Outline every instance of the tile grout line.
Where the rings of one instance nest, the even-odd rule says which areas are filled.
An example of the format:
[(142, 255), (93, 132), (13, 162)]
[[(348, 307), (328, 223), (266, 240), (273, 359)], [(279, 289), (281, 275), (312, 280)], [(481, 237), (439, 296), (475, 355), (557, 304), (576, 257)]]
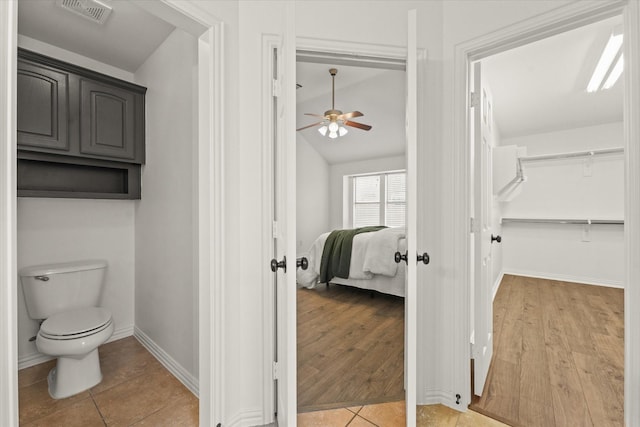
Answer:
[(353, 421), (357, 416), (357, 414), (353, 413), (354, 412), (350, 411), (347, 409), (349, 412), (352, 412), (353, 414), (352, 418), (349, 420), (345, 426), (346, 427), (348, 427)]
[(361, 418), (366, 421), (377, 427), (379, 427), (379, 425), (365, 417), (360, 415), (357, 415), (357, 417)]
[(100, 409), (98, 406), (97, 402), (95, 401), (94, 396), (91, 390), (89, 388), (89, 394), (92, 401), (95, 407), (98, 412), (105, 427), (107, 426), (107, 424), (105, 418)]

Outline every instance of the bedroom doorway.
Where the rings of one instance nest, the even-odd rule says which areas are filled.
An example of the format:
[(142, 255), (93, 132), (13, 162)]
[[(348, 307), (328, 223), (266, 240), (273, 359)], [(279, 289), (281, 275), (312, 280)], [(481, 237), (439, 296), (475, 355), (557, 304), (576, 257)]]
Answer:
[[(297, 132), (297, 255), (309, 259), (309, 268), (297, 272), (297, 372), (298, 413), (300, 417), (313, 416), (314, 412), (327, 410), (348, 411), (374, 405), (386, 405), (388, 409), (405, 413), (405, 263), (396, 264), (392, 253), (388, 265), (394, 271), (386, 276), (375, 276), (361, 271), (365, 254), (358, 249), (359, 241), (369, 241), (371, 232), (354, 236), (350, 279), (330, 279), (331, 284), (317, 283), (322, 249), (330, 231), (368, 225), (390, 226), (380, 233), (392, 233), (406, 251), (405, 235), (394, 231), (404, 225), (406, 200), (405, 179), (407, 172), (405, 122), (406, 60), (403, 53), (399, 58), (364, 58), (298, 49), (297, 58), (297, 128), (312, 126)], [(358, 111), (363, 114), (352, 121), (373, 126), (370, 131), (351, 126), (346, 135), (329, 138), (312, 125), (323, 119), (306, 113), (321, 115), (332, 107), (345, 111)], [(336, 69), (335, 78), (329, 72)]]
[[(487, 258), (481, 244), (472, 246), (472, 302), (471, 327), (474, 363), (472, 409), (500, 420), (523, 425), (563, 425), (563, 416), (581, 424), (623, 424), (624, 378), (624, 271), (625, 248), (624, 213), (624, 158), (623, 79), (606, 81), (615, 71), (608, 71), (599, 90), (586, 89), (607, 41), (621, 34), (622, 15), (607, 18), (510, 50), (478, 58), (473, 70), (474, 120), (476, 154), (488, 151), (488, 156), (475, 154), (470, 175), (482, 186), (475, 186), (476, 225), (471, 241), (483, 235), (490, 252)], [(530, 111), (536, 103), (517, 87), (531, 89), (543, 105), (555, 105), (552, 116)], [(509, 93), (519, 100), (507, 109)], [(507, 71), (518, 78), (506, 79), (500, 72)], [(545, 91), (535, 87), (546, 77)], [(558, 65), (559, 70), (550, 70), (551, 63)], [(483, 276), (483, 265), (491, 271)], [(535, 124), (525, 117), (537, 117)]]

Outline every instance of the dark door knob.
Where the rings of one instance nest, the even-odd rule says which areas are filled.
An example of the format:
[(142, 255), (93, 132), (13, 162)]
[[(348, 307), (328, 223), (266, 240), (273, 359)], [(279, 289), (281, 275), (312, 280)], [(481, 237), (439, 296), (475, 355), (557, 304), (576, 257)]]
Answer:
[(296, 260), (296, 266), (297, 268), (301, 268), (302, 270), (306, 270), (308, 267), (308, 259), (305, 257), (301, 257)]
[(284, 256), (282, 261), (277, 261), (276, 259), (272, 259), (270, 263), (271, 270), (272, 272), (276, 272), (278, 268), (282, 268), (285, 273), (286, 273), (286, 256)]
[(502, 239), (500, 235), (494, 236), (492, 233), (491, 238), (491, 242), (493, 243), (495, 241), (499, 243), (500, 243)]
[(417, 257), (417, 262), (422, 262), (425, 264), (429, 264), (430, 260), (430, 255), (429, 257), (428, 253), (424, 252), (423, 254), (418, 254)]
[(404, 260), (406, 264), (407, 262), (407, 252), (404, 253), (406, 254), (401, 254), (399, 251), (395, 253), (394, 259), (396, 263), (399, 263)]

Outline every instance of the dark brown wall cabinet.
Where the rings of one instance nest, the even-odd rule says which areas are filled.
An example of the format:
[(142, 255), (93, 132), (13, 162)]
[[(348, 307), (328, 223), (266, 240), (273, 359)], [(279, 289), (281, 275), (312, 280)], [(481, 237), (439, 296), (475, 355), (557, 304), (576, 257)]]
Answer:
[(17, 77), (18, 163), (18, 195), (37, 197), (110, 198), (140, 199), (140, 166), (145, 160), (145, 98), (146, 88), (19, 48)]

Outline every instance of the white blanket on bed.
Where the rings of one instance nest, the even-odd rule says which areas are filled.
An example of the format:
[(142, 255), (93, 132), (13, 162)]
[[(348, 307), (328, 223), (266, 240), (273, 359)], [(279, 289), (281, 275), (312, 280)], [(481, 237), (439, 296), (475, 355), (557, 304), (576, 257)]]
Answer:
[[(353, 240), (349, 279), (370, 279), (375, 275), (395, 276), (397, 272), (397, 265), (394, 259), (394, 254), (399, 248), (400, 239), (405, 238), (405, 228), (389, 228), (374, 232), (368, 232), (355, 235)], [(324, 233), (316, 239), (306, 255), (310, 265), (307, 270), (297, 269), (297, 282), (307, 287), (312, 287), (316, 284), (320, 271), (320, 265), (325, 242), (330, 233)]]
[(395, 261), (395, 254), (399, 249), (399, 245), (400, 239), (406, 238), (405, 228), (387, 228), (373, 233), (366, 233), (371, 235), (367, 246), (363, 264), (363, 271), (392, 277), (396, 275), (397, 271), (398, 265)]

